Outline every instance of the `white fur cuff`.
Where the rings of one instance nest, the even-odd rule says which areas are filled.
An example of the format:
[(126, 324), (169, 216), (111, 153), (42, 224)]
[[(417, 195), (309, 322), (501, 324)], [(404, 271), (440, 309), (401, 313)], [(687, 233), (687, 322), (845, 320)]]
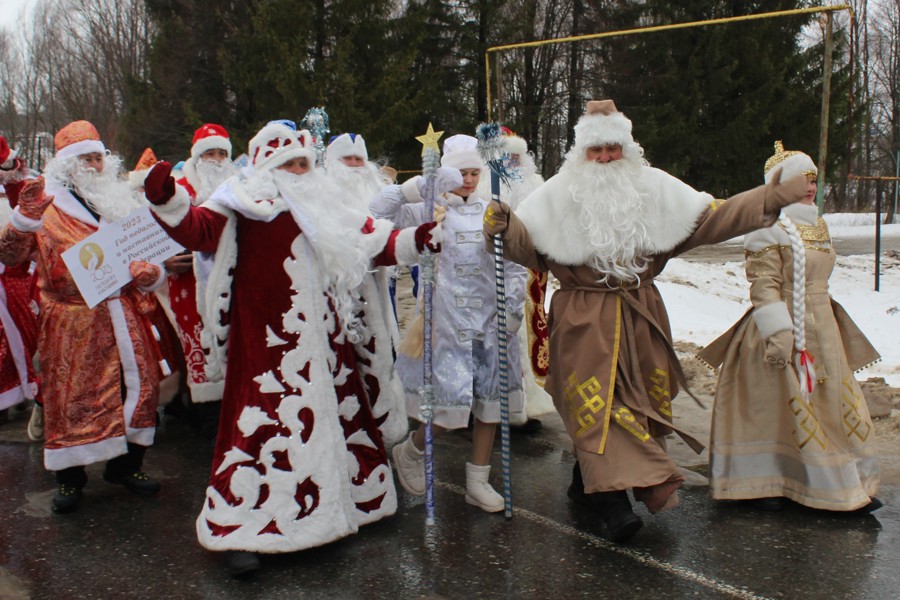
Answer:
[(752, 313), (753, 318), (759, 331), (761, 338), (765, 339), (778, 332), (793, 329), (792, 321), (785, 302), (776, 302), (755, 309)]
[(418, 176), (410, 179), (399, 186), (406, 202), (414, 203), (421, 202), (424, 200), (419, 192), (417, 184), (419, 178)]
[(186, 189), (180, 185), (176, 185), (175, 195), (166, 203), (161, 205), (155, 205), (151, 204), (151, 210), (167, 225), (171, 227), (177, 226), (185, 217), (189, 211), (191, 204), (191, 199)]
[(137, 286), (140, 290), (146, 293), (154, 292), (162, 287), (163, 284), (166, 280), (166, 276), (165, 269), (161, 267), (159, 271), (158, 277), (154, 283), (147, 287)]
[(43, 222), (43, 218), (38, 220), (32, 219), (21, 214), (18, 205), (11, 215), (10, 222), (17, 231), (24, 233), (32, 233), (38, 231), (42, 226)]
[(415, 240), (415, 235), (416, 227), (410, 227), (401, 230), (395, 240), (395, 258), (398, 265), (413, 265), (419, 263), (419, 254), (416, 247)]

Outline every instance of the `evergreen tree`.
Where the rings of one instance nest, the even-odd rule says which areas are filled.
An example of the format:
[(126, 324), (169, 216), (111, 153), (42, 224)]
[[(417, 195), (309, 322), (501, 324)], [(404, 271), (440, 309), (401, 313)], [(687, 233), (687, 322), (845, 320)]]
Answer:
[[(633, 120), (635, 138), (642, 144), (651, 163), (668, 171), (697, 187), (722, 197), (761, 183), (763, 162), (771, 155), (775, 139), (783, 140), (786, 147), (803, 150), (812, 155), (817, 154), (821, 97), (821, 47), (804, 47), (799, 43), (811, 17), (795, 16), (613, 38), (598, 47), (595, 58), (607, 80), (596, 89), (597, 95), (613, 98), (619, 108)], [(661, 0), (621, 3), (613, 14), (618, 28), (685, 22), (798, 8), (806, 3), (789, 0), (775, 0), (739, 3), (726, 0), (687, 0), (675, 4)], [(846, 79), (835, 77), (832, 98), (839, 98)], [(833, 164), (843, 152), (840, 144), (834, 143), (829, 162)], [(841, 132), (840, 126), (832, 128), (832, 139)]]

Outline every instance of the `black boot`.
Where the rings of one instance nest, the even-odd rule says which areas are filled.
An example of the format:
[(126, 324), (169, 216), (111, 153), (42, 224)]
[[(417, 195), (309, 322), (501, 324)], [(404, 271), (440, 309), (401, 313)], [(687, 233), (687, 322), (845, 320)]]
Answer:
[(152, 496), (159, 492), (161, 488), (161, 484), (142, 471), (138, 471), (122, 476), (114, 476), (105, 471), (103, 477), (107, 482), (124, 486), (132, 492), (139, 495), (148, 496)]
[(52, 499), (52, 512), (59, 514), (64, 514), (74, 512), (79, 506), (82, 495), (82, 489), (79, 487), (62, 483), (58, 485), (58, 488)]
[(643, 527), (643, 521), (638, 515), (634, 514), (626, 490), (607, 492), (601, 494), (605, 497), (605, 505), (604, 518), (611, 540), (617, 543), (622, 543), (633, 537)]
[(244, 551), (224, 551), (224, 558), (225, 568), (230, 575), (236, 578), (245, 578), (254, 575), (261, 567), (259, 559), (256, 553)]
[(602, 498), (599, 494), (585, 494), (584, 486), (579, 464), (576, 462), (573, 467), (573, 473), (571, 482), (567, 492), (568, 497), (578, 504), (597, 512), (603, 513), (604, 509)]

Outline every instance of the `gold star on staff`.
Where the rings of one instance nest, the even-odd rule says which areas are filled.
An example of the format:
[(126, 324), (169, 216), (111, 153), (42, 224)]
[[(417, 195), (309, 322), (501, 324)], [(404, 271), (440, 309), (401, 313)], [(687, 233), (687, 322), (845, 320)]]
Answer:
[(420, 136), (416, 136), (416, 139), (423, 145), (422, 154), (424, 156), (427, 149), (432, 148), (439, 153), (439, 149), (437, 141), (443, 135), (444, 131), (434, 131), (431, 121), (429, 123), (426, 133)]

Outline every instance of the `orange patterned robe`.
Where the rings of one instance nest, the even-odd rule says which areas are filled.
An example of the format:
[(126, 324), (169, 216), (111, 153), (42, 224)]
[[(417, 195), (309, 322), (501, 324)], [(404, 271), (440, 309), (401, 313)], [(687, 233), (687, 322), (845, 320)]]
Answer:
[(130, 284), (93, 309), (87, 307), (61, 257), (64, 251), (98, 230), (101, 225), (66, 189), (48, 182), (47, 193), (56, 197), (45, 213), (42, 226), (34, 233), (22, 233), (9, 224), (0, 237), (0, 261), (12, 267), (32, 258), (37, 264), (37, 279), (40, 301), (38, 345), (45, 416), (45, 468), (53, 471), (102, 461), (127, 453), (126, 441), (144, 446), (150, 446), (154, 439), (159, 386), (158, 353), (147, 317), (154, 307), (150, 298)]

